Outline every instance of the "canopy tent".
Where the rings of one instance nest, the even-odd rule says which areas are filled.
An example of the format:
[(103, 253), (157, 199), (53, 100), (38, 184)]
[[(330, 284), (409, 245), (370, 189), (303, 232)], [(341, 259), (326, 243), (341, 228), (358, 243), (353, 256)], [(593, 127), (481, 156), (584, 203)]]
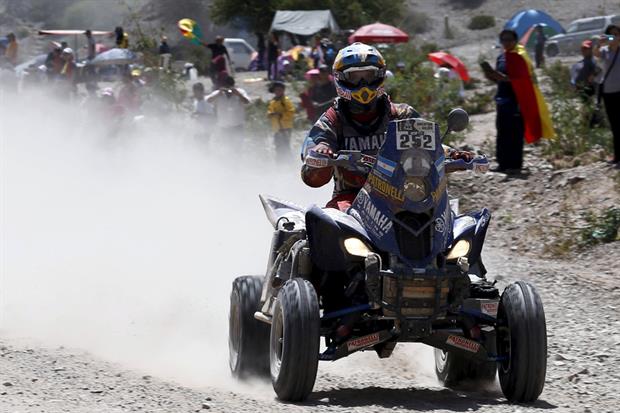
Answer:
[(561, 24), (546, 13), (542, 11), (533, 9), (524, 10), (517, 13), (505, 24), (504, 29), (514, 30), (520, 38), (533, 26), (537, 24), (545, 24), (554, 30), (558, 33), (564, 33), (565, 31)]
[[(73, 47), (76, 61), (78, 58), (79, 50), (78, 46), (79, 42), (79, 36), (85, 36), (85, 30), (39, 30), (38, 33), (39, 35), (54, 36), (74, 36)], [(114, 32), (108, 31), (101, 31), (91, 30), (92, 36), (105, 36), (110, 37), (114, 35)]]
[(97, 55), (89, 64), (102, 66), (105, 65), (117, 65), (130, 64), (135, 62), (139, 57), (133, 52), (127, 49), (113, 48)]
[(356, 30), (348, 39), (349, 43), (357, 42), (372, 43), (406, 43), (409, 39), (409, 35), (401, 30), (395, 27), (377, 22), (376, 23), (363, 26)]
[(328, 29), (332, 32), (339, 32), (339, 27), (330, 10), (296, 11), (284, 11), (280, 10), (276, 12), (271, 25), (270, 31), (283, 31), (298, 35), (309, 36), (319, 32), (324, 29)]
[(534, 25), (527, 30), (524, 35), (519, 38), (519, 43), (530, 49), (535, 48), (536, 34), (533, 33), (536, 31), (536, 27), (539, 25), (543, 27), (543, 32), (547, 38), (548, 38), (559, 33), (556, 30), (549, 26), (543, 23)]

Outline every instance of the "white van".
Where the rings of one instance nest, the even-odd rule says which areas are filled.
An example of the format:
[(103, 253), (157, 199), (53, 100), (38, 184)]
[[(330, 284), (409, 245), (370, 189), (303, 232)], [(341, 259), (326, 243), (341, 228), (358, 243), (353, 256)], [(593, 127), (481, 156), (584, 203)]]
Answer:
[(620, 25), (620, 15), (610, 15), (608, 16), (601, 16), (579, 19), (570, 23), (565, 33), (550, 37), (546, 43), (546, 54), (549, 56), (554, 56), (558, 54), (569, 54), (579, 52), (582, 41), (591, 39), (594, 36), (602, 34), (607, 26), (611, 24)]
[(228, 51), (234, 71), (240, 71), (249, 70), (249, 67), (252, 60), (257, 54), (256, 50), (245, 40), (241, 38), (224, 38), (224, 44)]

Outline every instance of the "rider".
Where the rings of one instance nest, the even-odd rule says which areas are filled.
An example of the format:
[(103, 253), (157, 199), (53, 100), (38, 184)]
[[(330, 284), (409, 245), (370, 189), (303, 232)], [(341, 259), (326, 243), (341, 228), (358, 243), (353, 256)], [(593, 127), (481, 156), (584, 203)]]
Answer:
[[(386, 74), (385, 60), (375, 47), (357, 42), (340, 50), (333, 64), (334, 80), (338, 97), (334, 103), (318, 120), (310, 131), (302, 149), (302, 159), (305, 159), (311, 150), (317, 153), (330, 156), (341, 150), (360, 150), (365, 154), (375, 156), (385, 140), (385, 133), (390, 120), (420, 117), (419, 113), (409, 105), (392, 103), (384, 90), (384, 82)], [(328, 183), (333, 176), (335, 185), (332, 198), (326, 206), (344, 211), (350, 207), (355, 197), (366, 181), (366, 175), (360, 172), (352, 171), (339, 167), (323, 167), (307, 161), (302, 168), (302, 180), (311, 187), (319, 187)], [(469, 162), (474, 154), (448, 149), (447, 153), (452, 159), (463, 158)]]

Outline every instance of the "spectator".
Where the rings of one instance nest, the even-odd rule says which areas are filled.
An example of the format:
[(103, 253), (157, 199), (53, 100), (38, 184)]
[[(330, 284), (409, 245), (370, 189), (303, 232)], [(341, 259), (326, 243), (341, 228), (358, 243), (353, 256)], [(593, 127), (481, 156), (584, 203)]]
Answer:
[(265, 70), (266, 47), (263, 33), (258, 32), (256, 33), (257, 41), (257, 52), (258, 50), (257, 65), (256, 70)]
[(166, 36), (162, 36), (161, 41), (159, 47), (159, 66), (166, 70), (170, 70), (171, 51), (169, 46), (167, 42), (168, 40)]
[(519, 45), (516, 32), (509, 30), (503, 30), (499, 36), (504, 52), (498, 56), (495, 71), (485, 61), (481, 65), (487, 78), (497, 83), (497, 92), (495, 96), (497, 112), (496, 125), (497, 129), (496, 158), (499, 165), (492, 170), (498, 172), (517, 173), (522, 169), (524, 139), (529, 143), (535, 142), (542, 137), (551, 138), (554, 134), (547, 107), (531, 75), (532, 71), (531, 64), (523, 46)]
[(192, 88), (194, 101), (193, 104), (193, 108), (192, 117), (203, 121), (205, 126), (215, 119), (215, 111), (213, 105), (207, 101), (206, 97), (205, 92), (204, 84), (200, 82), (196, 82)]
[(537, 69), (544, 65), (544, 50), (547, 37), (546, 36), (543, 30), (544, 28), (542, 24), (538, 24), (535, 29), (535, 65)]
[(91, 30), (85, 30), (85, 35), (87, 39), (87, 58), (89, 61), (95, 58), (96, 54), (96, 44), (93, 36)]
[(614, 155), (609, 161), (617, 167), (615, 168), (620, 168), (620, 66), (620, 59), (618, 56), (620, 53), (620, 27), (614, 25), (610, 25), (605, 29), (605, 34), (601, 36), (594, 54), (599, 57), (603, 64), (603, 78), (601, 84), (600, 91), (605, 107), (611, 128), (614, 144)]
[(54, 49), (47, 55), (46, 59), (45, 64), (47, 71), (48, 80), (52, 80), (57, 78), (62, 70), (64, 63), (62, 57), (62, 49), (59, 47), (54, 47)]
[(314, 105), (316, 114), (319, 116), (325, 112), (332, 104), (337, 95), (329, 67), (322, 63), (319, 67), (319, 75), (315, 86), (310, 91), (310, 97)]
[(224, 43), (224, 37), (220, 36), (217, 36), (214, 43), (208, 43), (202, 42), (203, 45), (211, 50), (212, 54), (210, 69), (210, 73), (214, 89), (218, 89), (223, 86), (222, 80), (232, 75), (230, 64), (230, 59), (228, 51)]
[(62, 52), (61, 56), (63, 61), (63, 66), (60, 73), (60, 78), (64, 80), (69, 89), (71, 94), (75, 93), (77, 92), (76, 75), (76, 65), (74, 61), (74, 51), (70, 48), (65, 48)]
[(278, 153), (285, 155), (290, 147), (290, 140), (294, 117), (295, 113), (295, 109), (290, 99), (285, 94), (285, 83), (278, 81), (273, 81), (269, 88), (269, 92), (275, 95), (270, 101), (268, 107), (268, 115), (271, 121), (272, 129), (274, 133), (274, 142)]
[(10, 32), (7, 36), (8, 43), (5, 50), (4, 54), (7, 60), (13, 65), (17, 65), (18, 57), (18, 45), (15, 34)]
[(139, 78), (140, 72), (135, 70), (130, 73), (127, 73), (123, 78), (123, 85), (119, 93), (117, 102), (124, 108), (124, 111), (131, 113), (135, 113), (139, 111), (142, 103), (139, 88), (140, 87)]
[[(310, 96), (312, 90), (316, 85), (318, 81), (318, 73), (312, 72), (309, 76), (307, 86), (305, 90), (299, 95), (300, 99), (300, 106), (305, 110), (308, 121), (312, 123), (315, 123), (319, 115)], [(317, 69), (313, 69), (314, 72)]]
[(440, 88), (442, 91), (446, 84), (449, 85), (454, 85), (455, 88), (458, 88), (458, 95), (461, 100), (463, 100), (465, 96), (465, 92), (464, 87), (462, 80), (457, 72), (450, 65), (444, 64), (438, 67), (434, 75), (435, 79), (438, 79)]
[(271, 33), (270, 36), (267, 47), (268, 79), (271, 80), (277, 80), (279, 76), (278, 75), (278, 58), (280, 54), (280, 47), (278, 37), (275, 33)]
[(591, 96), (595, 94), (598, 83), (597, 80), (602, 71), (596, 64), (593, 59), (592, 42), (591, 40), (582, 41), (581, 50), (583, 59), (571, 66), (570, 75), (570, 80), (572, 85), (578, 92), (585, 101), (589, 101)]
[(128, 35), (121, 26), (115, 28), (116, 41), (116, 45), (118, 48), (125, 49), (129, 48), (129, 39)]
[(206, 101), (214, 105), (216, 114), (216, 124), (219, 131), (224, 134), (228, 132), (237, 133), (243, 133), (245, 118), (245, 107), (250, 101), (249, 97), (243, 89), (235, 87), (235, 79), (228, 75), (222, 82), (222, 87), (207, 96)]

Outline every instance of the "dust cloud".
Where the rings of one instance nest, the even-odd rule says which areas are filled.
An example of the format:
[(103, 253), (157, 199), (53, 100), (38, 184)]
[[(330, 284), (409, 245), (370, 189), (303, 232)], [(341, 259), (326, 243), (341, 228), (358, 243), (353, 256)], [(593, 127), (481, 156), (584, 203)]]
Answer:
[[(63, 346), (82, 349), (114, 362), (190, 386), (233, 387), (228, 368), (227, 325), (230, 286), (234, 276), (264, 273), (272, 230), (258, 201), (258, 193), (272, 194), (304, 205), (326, 202), (331, 188), (316, 190), (305, 187), (300, 179), (297, 143), (291, 145), (290, 162), (277, 162), (270, 142), (250, 136), (243, 140), (228, 136), (213, 137), (209, 142), (201, 134), (205, 127), (180, 114), (127, 122), (119, 132), (111, 134), (111, 119), (92, 119), (78, 109), (38, 95), (0, 99), (0, 199), (1, 203), (0, 336), (28, 340), (42, 346)], [(376, 361), (367, 368), (375, 368), (385, 361)], [(390, 364), (403, 364), (404, 355)]]

